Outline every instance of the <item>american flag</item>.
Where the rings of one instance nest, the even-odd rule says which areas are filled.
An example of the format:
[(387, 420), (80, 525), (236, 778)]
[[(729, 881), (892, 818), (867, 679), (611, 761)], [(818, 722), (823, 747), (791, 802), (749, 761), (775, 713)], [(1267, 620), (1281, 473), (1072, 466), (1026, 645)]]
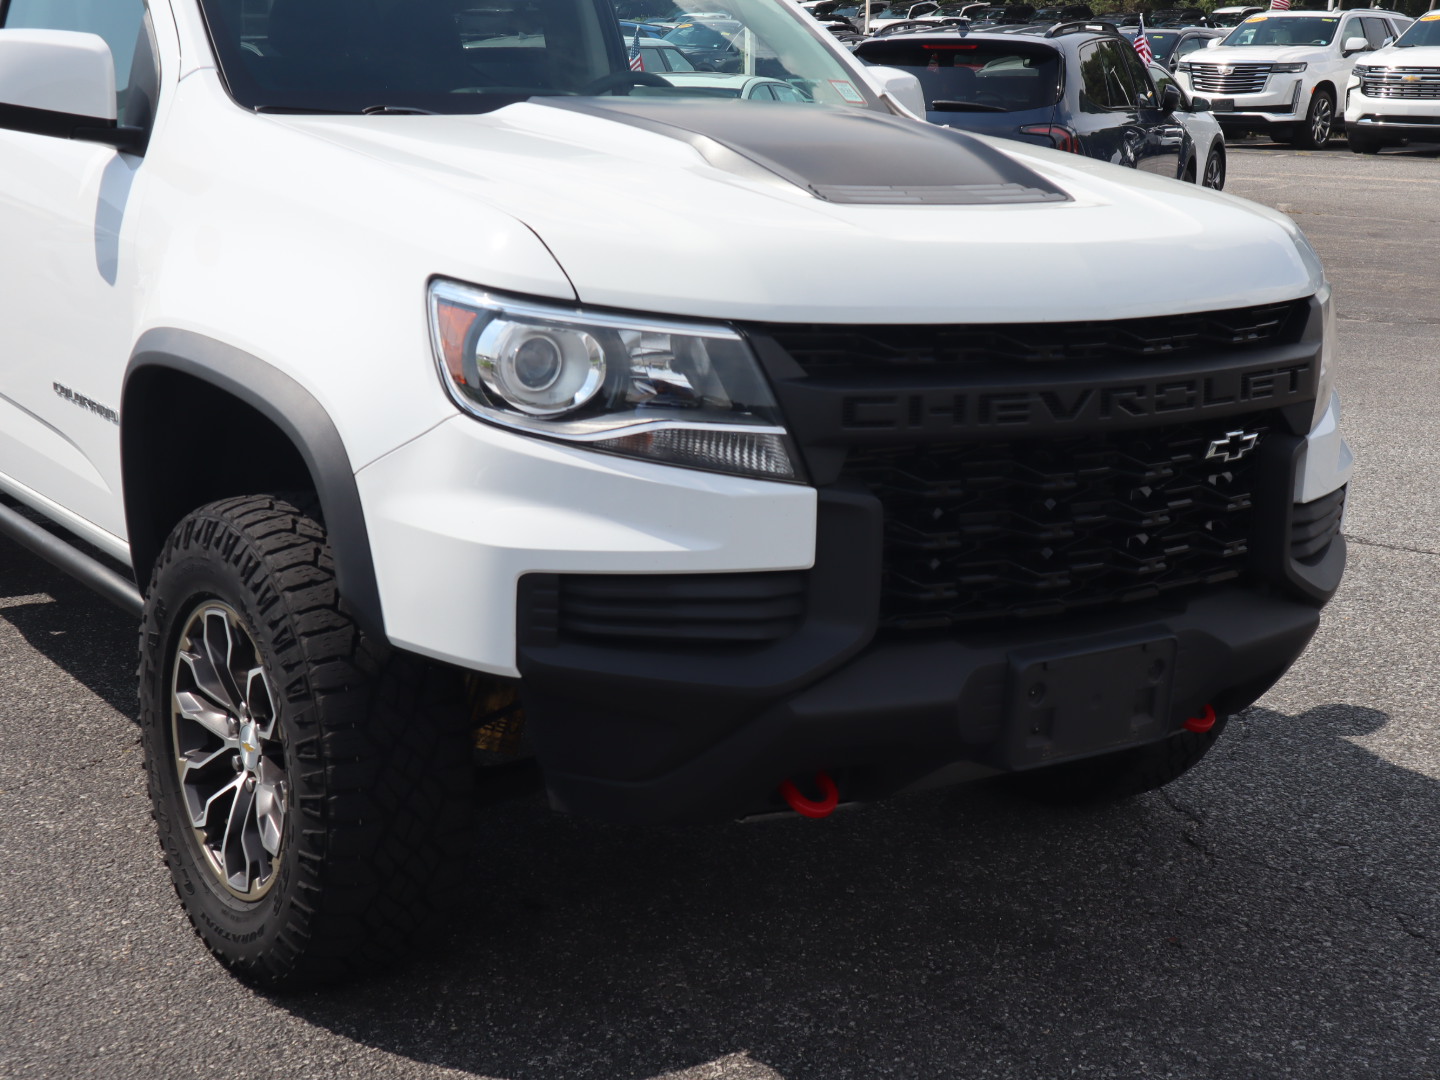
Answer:
[(1271, 10), (1289, 10), (1291, 7), (1291, 0), (1272, 0), (1271, 5)]
[(631, 44), (629, 52), (629, 68), (633, 71), (644, 71), (644, 63), (640, 48), (641, 30), (637, 25)]
[(1153, 63), (1153, 52), (1146, 37), (1142, 14), (1139, 20), (1138, 32), (1134, 40), (1134, 48), (1144, 63), (1148, 65)]

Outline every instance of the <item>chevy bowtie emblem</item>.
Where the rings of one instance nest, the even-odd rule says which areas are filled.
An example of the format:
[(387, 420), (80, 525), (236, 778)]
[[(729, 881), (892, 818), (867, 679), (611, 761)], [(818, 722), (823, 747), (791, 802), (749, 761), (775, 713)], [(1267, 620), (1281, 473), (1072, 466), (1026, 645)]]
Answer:
[(1211, 441), (1205, 456), (1207, 460), (1219, 458), (1227, 463), (1241, 459), (1253, 449), (1259, 438), (1258, 434), (1236, 430), (1229, 432), (1223, 437)]

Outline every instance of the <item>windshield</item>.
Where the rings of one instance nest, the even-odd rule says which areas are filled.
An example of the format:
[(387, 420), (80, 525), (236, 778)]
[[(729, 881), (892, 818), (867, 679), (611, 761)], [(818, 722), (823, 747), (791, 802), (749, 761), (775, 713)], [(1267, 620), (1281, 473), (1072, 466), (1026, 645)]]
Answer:
[[(731, 97), (738, 101), (880, 108), (877, 100), (814, 35), (822, 32), (811, 20), (776, 0), (695, 0), (689, 5), (659, 4), (675, 27), (664, 38), (682, 54), (676, 62), (660, 65), (642, 26), (621, 27), (612, 0), (201, 0), (222, 72), (232, 95), (243, 106), (273, 111), (479, 113), (534, 96)], [(751, 93), (748, 87), (758, 76), (767, 88)], [(714, 73), (711, 79), (695, 80), (693, 72)], [(669, 79), (670, 70), (684, 71), (688, 77)]]
[(916, 76), (921, 84), (927, 107), (931, 111), (1017, 112), (1054, 106), (1059, 94), (1059, 55), (1053, 47), (1005, 41), (909, 42), (880, 38), (861, 46), (858, 52), (866, 62), (899, 68)]
[(1340, 21), (1338, 16), (1310, 16), (1277, 18), (1258, 14), (1249, 18), (1223, 40), (1225, 46), (1325, 46), (1332, 42)]
[(1440, 14), (1428, 14), (1412, 25), (1395, 43), (1396, 47), (1440, 46)]

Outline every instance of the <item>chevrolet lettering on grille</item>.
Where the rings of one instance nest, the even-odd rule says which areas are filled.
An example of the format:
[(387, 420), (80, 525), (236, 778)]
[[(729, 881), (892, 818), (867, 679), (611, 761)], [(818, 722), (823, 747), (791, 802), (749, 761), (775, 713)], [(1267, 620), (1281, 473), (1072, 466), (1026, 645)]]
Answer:
[(1185, 419), (1251, 412), (1258, 407), (1277, 408), (1306, 401), (1313, 396), (1312, 364), (1301, 362), (1202, 376), (1179, 375), (1052, 386), (1042, 389), (1021, 384), (958, 389), (927, 388), (896, 392), (837, 393), (820, 387), (794, 386), (790, 393), (808, 396), (812, 393), (830, 398), (831, 408), (838, 408), (838, 430), (850, 433), (874, 432), (947, 433), (1016, 428), (1086, 430), (1152, 426), (1158, 421), (1175, 422)]

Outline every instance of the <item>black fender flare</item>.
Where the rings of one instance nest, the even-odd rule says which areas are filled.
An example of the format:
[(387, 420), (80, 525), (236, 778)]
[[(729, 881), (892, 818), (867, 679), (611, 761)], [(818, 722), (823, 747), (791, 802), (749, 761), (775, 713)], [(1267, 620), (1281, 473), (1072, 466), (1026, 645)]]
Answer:
[(271, 421), (292, 442), (308, 470), (325, 520), (340, 593), (362, 630), (385, 641), (383, 614), (363, 510), (354, 471), (342, 439), (329, 414), (303, 386), (268, 362), (226, 343), (190, 331), (158, 327), (144, 333), (134, 347), (125, 372), (121, 408), (121, 465), (126, 522), (133, 567), (142, 589), (167, 537), (155, 527), (149, 499), (142, 490), (131, 490), (126, 462), (139, 459), (140, 424), (125, 425), (126, 406), (136, 377), (159, 368), (188, 375), (238, 399)]

